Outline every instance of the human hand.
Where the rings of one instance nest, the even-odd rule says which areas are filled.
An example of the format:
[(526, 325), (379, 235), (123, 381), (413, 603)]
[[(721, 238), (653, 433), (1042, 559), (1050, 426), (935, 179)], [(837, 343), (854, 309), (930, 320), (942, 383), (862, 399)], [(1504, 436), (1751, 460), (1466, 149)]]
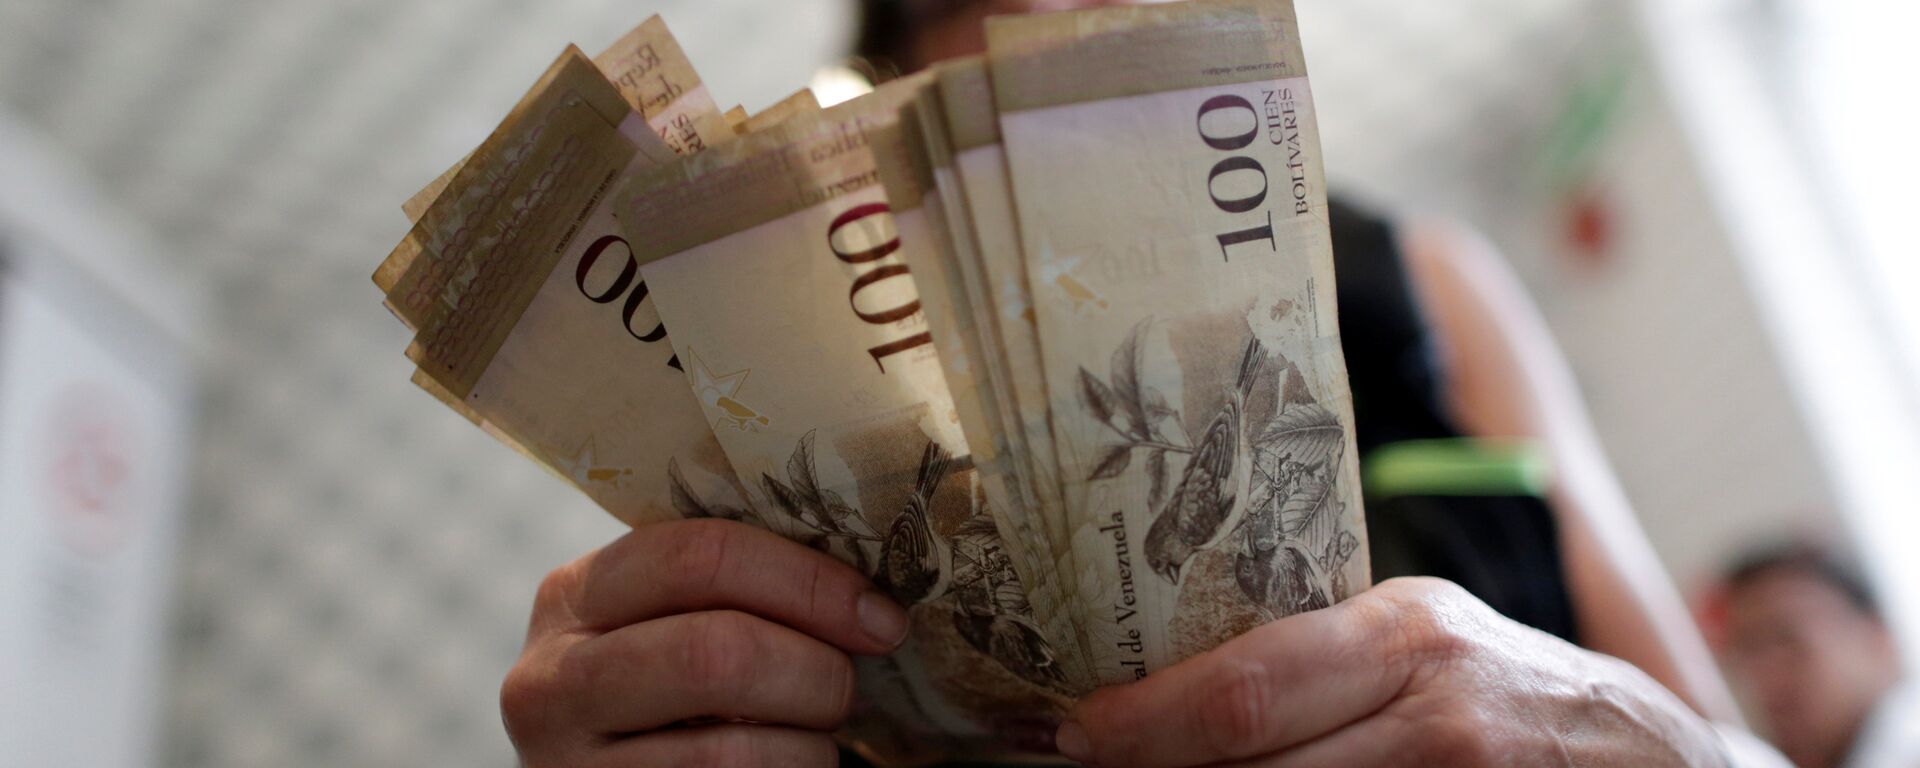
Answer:
[(1284, 618), (1132, 684), (1097, 691), (1079, 702), (1056, 737), (1061, 752), (1094, 766), (1140, 768), (1207, 766), (1315, 767), (1546, 765), (1723, 766), (1725, 758), (1712, 728), (1655, 681), (1625, 662), (1590, 652), (1504, 618), (1455, 585), (1435, 579), (1394, 579), (1331, 608)]
[(525, 648), (501, 688), (501, 707), (508, 731), (526, 766), (833, 766), (838, 757), (829, 735), (847, 716), (853, 699), (854, 671), (848, 654), (879, 655), (898, 647), (908, 629), (908, 617), (855, 570), (821, 553), (757, 528), (721, 520), (688, 520), (646, 525), (548, 575), (538, 590)]

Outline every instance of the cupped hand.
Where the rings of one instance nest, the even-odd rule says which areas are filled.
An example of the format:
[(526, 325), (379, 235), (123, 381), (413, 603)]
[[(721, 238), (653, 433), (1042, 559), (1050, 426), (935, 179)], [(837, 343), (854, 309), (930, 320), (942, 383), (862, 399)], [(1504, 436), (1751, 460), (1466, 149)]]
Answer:
[(849, 654), (883, 655), (898, 646), (907, 633), (908, 617), (855, 570), (817, 551), (747, 525), (719, 520), (686, 520), (644, 526), (548, 575), (538, 590), (525, 649), (502, 686), (501, 706), (508, 731), (528, 768), (555, 766), (833, 766), (838, 758), (829, 734), (847, 717), (853, 699), (854, 673)]
[(1320, 767), (1545, 765), (1722, 766), (1724, 757), (1713, 729), (1658, 683), (1627, 663), (1587, 651), (1506, 619), (1452, 583), (1430, 579), (1395, 579), (1331, 608), (1281, 619), (1136, 683), (1097, 691), (1078, 703), (1056, 738), (1062, 753), (1094, 766), (1140, 768), (1204, 766)]

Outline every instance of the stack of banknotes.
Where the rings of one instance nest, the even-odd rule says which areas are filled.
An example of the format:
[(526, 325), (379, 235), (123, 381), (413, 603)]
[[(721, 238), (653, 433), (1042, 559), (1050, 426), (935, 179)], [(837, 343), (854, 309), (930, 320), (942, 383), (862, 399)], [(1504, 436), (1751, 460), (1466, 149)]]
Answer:
[(392, 312), (412, 329), (416, 384), (631, 524), (709, 516), (764, 527), (850, 562), (910, 609), (914, 631), (894, 656), (860, 661), (862, 704), (845, 740), (887, 762), (1039, 749), (1075, 695), (1147, 675), (1265, 622), (1339, 601), (1370, 584), (1351, 407), (1339, 339), (1320, 147), (1295, 17), (1289, 0), (1196, 0), (988, 19), (985, 56), (949, 61), (824, 110), (804, 91), (756, 115), (721, 110), (661, 21), (652, 18), (595, 59), (567, 49), (480, 147), (404, 206), (416, 224), (374, 276)]

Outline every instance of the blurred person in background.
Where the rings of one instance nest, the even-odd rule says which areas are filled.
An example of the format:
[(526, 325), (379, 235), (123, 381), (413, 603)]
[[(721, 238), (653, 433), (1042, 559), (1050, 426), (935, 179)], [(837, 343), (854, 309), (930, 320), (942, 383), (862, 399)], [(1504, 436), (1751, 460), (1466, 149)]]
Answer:
[[(1781, 759), (1742, 730), (1731, 694), (1602, 455), (1569, 371), (1528, 298), (1499, 255), (1475, 233), (1449, 222), (1385, 220), (1336, 197), (1330, 211), (1341, 325), (1362, 457), (1393, 444), (1478, 437), (1529, 440), (1551, 458), (1556, 475), (1541, 487), (1485, 488), (1474, 494), (1366, 491), (1376, 587), (1330, 608), (1284, 618), (1133, 684), (1104, 689), (1081, 700), (1055, 737), (1062, 754), (1101, 766), (1459, 766), (1559, 764), (1643, 766), (1782, 766)], [(528, 765), (670, 765), (695, 758), (721, 765), (859, 765), (856, 756), (836, 755), (827, 734), (846, 718), (853, 694), (849, 654), (885, 653), (904, 639), (906, 617), (847, 565), (769, 533), (722, 521), (680, 521), (646, 526), (552, 574), (539, 592), (528, 645), (502, 690), (506, 723)], [(984, 17), (1109, 4), (1070, 0), (863, 0), (857, 55), (875, 80), (984, 50)]]
[(1920, 768), (1920, 688), (1904, 676), (1898, 646), (1866, 581), (1838, 558), (1814, 546), (1796, 545), (1762, 552), (1745, 558), (1728, 573), (1718, 599), (1722, 622), (1721, 654), (1733, 683), (1749, 700), (1761, 730), (1800, 768)]

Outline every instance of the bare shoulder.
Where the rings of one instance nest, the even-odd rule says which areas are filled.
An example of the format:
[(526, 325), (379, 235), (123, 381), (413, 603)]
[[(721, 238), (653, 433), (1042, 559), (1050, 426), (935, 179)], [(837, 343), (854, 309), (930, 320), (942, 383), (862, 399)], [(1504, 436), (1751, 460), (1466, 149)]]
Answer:
[(1538, 312), (1501, 254), (1480, 232), (1459, 221), (1437, 217), (1409, 217), (1396, 222), (1396, 232), (1412, 286), (1438, 343), (1445, 375), (1445, 400), (1464, 429), (1479, 436), (1545, 437), (1547, 416), (1557, 388), (1570, 384), (1559, 380), (1555, 370), (1562, 365)]

